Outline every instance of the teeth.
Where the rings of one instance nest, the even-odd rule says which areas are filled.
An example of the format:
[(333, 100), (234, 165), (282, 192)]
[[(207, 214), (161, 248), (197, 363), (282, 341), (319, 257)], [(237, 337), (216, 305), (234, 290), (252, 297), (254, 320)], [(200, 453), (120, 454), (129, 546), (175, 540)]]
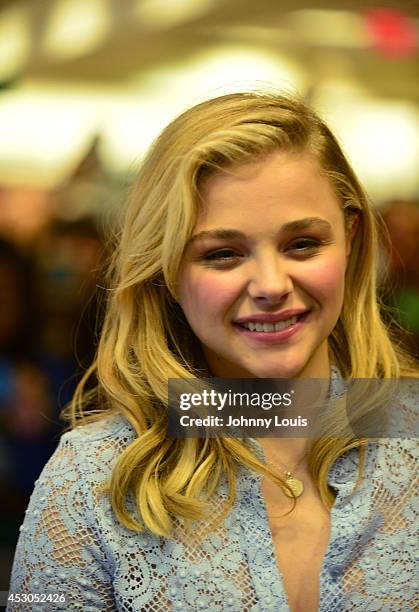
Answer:
[(292, 317), (283, 321), (275, 323), (275, 324), (271, 323), (267, 323), (251, 322), (243, 323), (243, 326), (251, 331), (264, 332), (268, 332), (279, 331), (296, 323), (298, 318), (296, 315)]

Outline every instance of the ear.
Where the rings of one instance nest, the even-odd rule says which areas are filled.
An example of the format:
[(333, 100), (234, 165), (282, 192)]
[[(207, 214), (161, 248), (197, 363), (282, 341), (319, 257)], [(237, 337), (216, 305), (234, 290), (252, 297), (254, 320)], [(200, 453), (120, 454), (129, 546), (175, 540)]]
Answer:
[(359, 224), (360, 219), (360, 215), (359, 211), (351, 211), (345, 222), (346, 249), (346, 257), (348, 258), (351, 252), (352, 241), (357, 231)]

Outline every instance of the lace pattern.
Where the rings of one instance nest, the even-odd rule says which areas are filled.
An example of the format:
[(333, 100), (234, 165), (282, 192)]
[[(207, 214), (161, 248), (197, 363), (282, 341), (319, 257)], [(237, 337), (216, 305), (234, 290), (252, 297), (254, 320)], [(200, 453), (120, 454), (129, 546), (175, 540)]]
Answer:
[[(78, 428), (64, 435), (36, 485), (22, 526), (12, 574), (11, 593), (63, 593), (66, 599), (65, 603), (9, 603), (9, 612), (45, 610), (151, 612), (171, 610), (193, 611), (198, 610), (245, 612), (286, 612), (289, 607), (276, 562), (272, 540), (258, 476), (244, 469), (240, 471), (236, 504), (221, 526), (208, 534), (208, 523), (203, 522), (192, 534), (177, 523), (173, 540), (160, 538), (149, 533), (137, 534), (127, 530), (116, 522), (108, 498), (100, 493), (101, 485), (109, 476), (116, 459), (134, 438), (134, 432), (124, 419), (117, 417)], [(419, 609), (418, 592), (416, 586), (417, 484), (417, 445), (413, 440), (387, 439), (368, 446), (365, 478), (353, 494), (357, 473), (358, 452), (354, 450), (339, 458), (330, 472), (329, 483), (339, 492), (332, 510), (330, 542), (324, 559), (321, 577), (320, 610), (324, 612), (381, 610), (393, 612)], [(219, 512), (226, 492), (222, 486), (212, 509), (213, 514)]]

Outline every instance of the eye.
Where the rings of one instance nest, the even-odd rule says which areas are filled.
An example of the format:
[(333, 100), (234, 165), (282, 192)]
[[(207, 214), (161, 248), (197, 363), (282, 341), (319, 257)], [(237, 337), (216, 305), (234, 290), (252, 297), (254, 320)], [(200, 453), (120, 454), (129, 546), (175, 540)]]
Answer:
[(241, 254), (234, 250), (229, 248), (223, 248), (204, 254), (202, 258), (204, 262), (215, 265), (227, 265), (235, 263), (241, 258)]
[(294, 241), (288, 246), (288, 250), (291, 251), (304, 254), (305, 253), (309, 254), (319, 249), (323, 244), (323, 242), (313, 238), (301, 238)]
[(225, 248), (224, 249), (220, 249), (206, 254), (203, 258), (208, 261), (221, 260), (229, 260), (229, 259), (237, 257), (238, 255), (234, 250)]

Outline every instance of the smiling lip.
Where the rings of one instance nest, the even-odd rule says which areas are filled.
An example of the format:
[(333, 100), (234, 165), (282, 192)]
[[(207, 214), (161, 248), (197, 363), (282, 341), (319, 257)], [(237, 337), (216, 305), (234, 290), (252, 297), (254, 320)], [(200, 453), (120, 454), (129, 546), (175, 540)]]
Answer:
[(306, 309), (288, 309), (277, 313), (259, 313), (239, 318), (233, 321), (235, 324), (240, 325), (251, 322), (258, 323), (277, 323), (291, 318), (295, 316), (299, 317), (309, 311)]
[[(234, 321), (234, 325), (237, 331), (251, 340), (265, 344), (280, 344), (286, 342), (298, 334), (303, 328), (310, 312), (309, 310), (292, 310), (290, 309), (277, 314), (265, 313), (241, 318)], [(245, 323), (269, 323), (273, 324), (298, 316), (297, 321), (286, 327), (279, 330), (267, 331), (252, 331), (242, 325)]]

